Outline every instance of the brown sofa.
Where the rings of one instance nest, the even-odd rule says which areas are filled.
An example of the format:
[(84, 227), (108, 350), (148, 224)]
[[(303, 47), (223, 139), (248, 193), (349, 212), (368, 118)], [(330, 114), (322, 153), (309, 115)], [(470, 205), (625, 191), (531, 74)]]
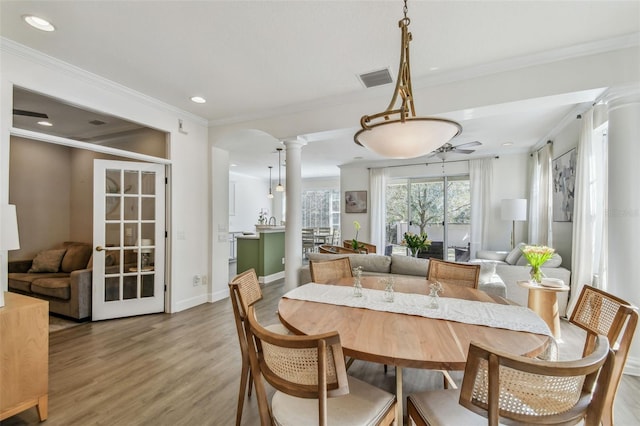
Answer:
[(92, 266), (90, 261), (92, 253), (92, 246), (86, 243), (72, 242), (65, 242), (58, 247), (39, 253), (34, 259), (8, 262), (8, 285), (9, 291), (43, 299), (49, 301), (49, 308), (50, 312), (79, 320), (90, 319), (92, 302)]

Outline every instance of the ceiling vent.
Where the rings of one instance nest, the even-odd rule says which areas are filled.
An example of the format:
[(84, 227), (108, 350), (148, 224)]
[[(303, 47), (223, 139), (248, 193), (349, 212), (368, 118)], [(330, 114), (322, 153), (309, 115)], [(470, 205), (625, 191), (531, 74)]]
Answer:
[(390, 73), (389, 68), (385, 68), (383, 69), (374, 71), (366, 73), (361, 74), (358, 76), (362, 83), (366, 88), (370, 88), (387, 84), (394, 82)]
[(89, 123), (94, 125), (97, 126), (103, 125), (107, 123), (106, 122), (96, 119), (89, 121)]

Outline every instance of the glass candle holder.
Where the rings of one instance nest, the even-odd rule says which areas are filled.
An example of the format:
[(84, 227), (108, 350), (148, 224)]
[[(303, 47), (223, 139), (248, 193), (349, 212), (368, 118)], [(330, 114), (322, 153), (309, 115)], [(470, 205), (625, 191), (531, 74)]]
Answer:
[(394, 288), (393, 289), (394, 281), (392, 277), (386, 279), (385, 284), (385, 289), (383, 295), (383, 299), (387, 302), (393, 302), (394, 300), (395, 295)]

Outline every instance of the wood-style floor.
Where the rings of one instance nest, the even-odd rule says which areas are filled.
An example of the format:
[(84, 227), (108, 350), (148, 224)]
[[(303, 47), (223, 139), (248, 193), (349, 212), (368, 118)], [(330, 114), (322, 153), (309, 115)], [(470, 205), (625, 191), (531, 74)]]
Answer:
[[(84, 324), (50, 334), (49, 417), (45, 424), (49, 426), (98, 425), (234, 425), (239, 381), (240, 355), (230, 301), (228, 299), (212, 304), (206, 304), (173, 315), (161, 314)], [(615, 404), (616, 426), (640, 425), (640, 377), (624, 376)], [(392, 368), (385, 376), (382, 366), (356, 361), (349, 372), (391, 392), (395, 390), (395, 376)], [(441, 373), (410, 369), (404, 373), (405, 395), (416, 390), (442, 387)], [(258, 314), (263, 322), (270, 323), (276, 320), (277, 301), (283, 292), (282, 282), (266, 286)], [(580, 330), (563, 320), (562, 329), (564, 342), (560, 346), (562, 358), (579, 357), (583, 336)], [(33, 408), (1, 422), (3, 426), (37, 425), (37, 411)], [(244, 405), (243, 425), (259, 425), (255, 396)], [(454, 373), (454, 378), (460, 380), (460, 373)]]

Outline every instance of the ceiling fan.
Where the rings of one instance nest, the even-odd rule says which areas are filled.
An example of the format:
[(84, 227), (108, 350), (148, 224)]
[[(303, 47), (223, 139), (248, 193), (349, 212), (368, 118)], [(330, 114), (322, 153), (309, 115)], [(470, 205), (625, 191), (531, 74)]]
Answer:
[(455, 146), (450, 143), (446, 143), (437, 149), (431, 152), (427, 157), (432, 157), (436, 156), (444, 160), (446, 154), (451, 153), (470, 154), (476, 151), (474, 150), (465, 148), (472, 147), (482, 145), (482, 143), (478, 141), (471, 142), (465, 143)]
[(37, 118), (47, 119), (49, 118), (47, 114), (38, 112), (24, 110), (18, 109), (13, 109), (13, 113), (14, 115), (18, 115)]

